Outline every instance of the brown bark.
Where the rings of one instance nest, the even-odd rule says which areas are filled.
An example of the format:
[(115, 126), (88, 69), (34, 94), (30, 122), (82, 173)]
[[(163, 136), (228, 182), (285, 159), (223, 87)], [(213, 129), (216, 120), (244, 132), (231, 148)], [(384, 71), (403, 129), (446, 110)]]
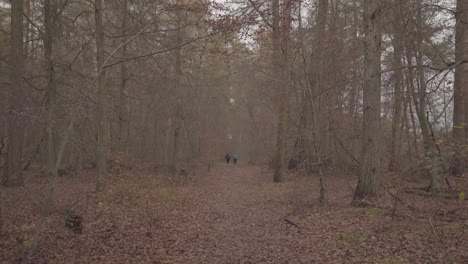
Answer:
[(47, 111), (46, 142), (47, 149), (46, 166), (46, 175), (52, 175), (55, 165), (56, 159), (55, 142), (53, 130), (54, 128), (54, 106), (56, 103), (56, 91), (55, 72), (53, 58), (54, 23), (53, 25), (54, 6), (51, 0), (44, 0), (44, 22), (45, 26), (44, 39), (44, 58), (47, 71)]
[[(182, 129), (182, 95), (181, 90), (182, 68), (182, 52), (181, 45), (183, 41), (182, 23), (182, 11), (178, 9), (177, 14), (177, 20), (176, 45), (178, 47), (175, 51), (175, 68), (174, 85), (175, 101), (176, 99), (175, 108), (174, 129), (173, 133), (172, 150), (170, 163), (169, 168), (173, 176), (176, 174), (177, 170), (178, 155), (180, 142), (180, 138)], [(178, 5), (180, 3), (177, 1)]]
[[(357, 36), (359, 35), (360, 29), (359, 25), (361, 24), (361, 20), (359, 17), (359, 11), (357, 3), (360, 0), (352, 0), (353, 30), (353, 34), (356, 38), (354, 41), (354, 46), (358, 46)], [(358, 102), (358, 85), (353, 84), (350, 91), (348, 106), (348, 114), (352, 117), (356, 115), (357, 108)], [(352, 80), (356, 83), (359, 78), (359, 72), (358, 63), (359, 61), (358, 56), (353, 56), (353, 60), (352, 65), (355, 66), (351, 69), (352, 73)]]
[(105, 183), (105, 179), (107, 175), (107, 163), (108, 141), (109, 140), (108, 133), (108, 121), (106, 111), (106, 78), (104, 66), (105, 59), (104, 42), (103, 13), (102, 0), (95, 0), (95, 22), (96, 32), (95, 32), (97, 52), (96, 56), (97, 64), (97, 73), (98, 77), (97, 84), (97, 111), (98, 133), (98, 156), (97, 167), (98, 171), (97, 186), (96, 184), (97, 189), (102, 189)]
[[(466, 95), (465, 78), (468, 67), (462, 61), (468, 59), (468, 34), (467, 30), (468, 16), (468, 0), (457, 0), (456, 27), (455, 52), (455, 59), (457, 64), (455, 70), (454, 99), (453, 126), (453, 136), (455, 145), (459, 146), (464, 144), (468, 135), (468, 128), (467, 124), (468, 118), (466, 115), (468, 111), (468, 103), (466, 102)], [(462, 158), (457, 155), (454, 166), (454, 174), (459, 175), (464, 174), (464, 163)]]
[(284, 150), (285, 135), (286, 111), (286, 103), (285, 92), (287, 95), (287, 91), (283, 82), (283, 74), (281, 71), (281, 34), (280, 23), (279, 4), (279, 0), (272, 0), (273, 24), (273, 32), (272, 41), (273, 51), (272, 52), (273, 76), (278, 79), (274, 81), (274, 91), (277, 91), (279, 102), (279, 117), (277, 131), (277, 138), (275, 154), (275, 161), (273, 181), (276, 182), (283, 182), (283, 176)]
[(379, 193), (380, 177), (380, 142), (381, 120), (380, 114), (381, 110), (381, 64), (380, 60), (381, 54), (381, 29), (380, 21), (381, 11), (380, 0), (370, 0), (364, 2), (364, 32), (365, 36), (364, 47), (365, 60), (364, 61), (364, 76), (363, 99), (363, 125), (362, 148), (359, 181), (354, 196), (355, 201), (360, 199), (377, 197)]
[[(431, 182), (428, 189), (434, 192), (438, 192), (440, 188), (439, 179), (439, 162), (435, 160), (440, 158), (438, 153), (436, 151), (436, 145), (431, 130), (428, 113), (426, 112), (427, 98), (426, 94), (427, 88), (425, 76), (425, 72), (423, 67), (418, 67), (417, 72), (417, 86), (418, 90), (412, 89), (412, 95), (416, 112), (419, 122), (423, 139), (426, 160), (430, 161), (433, 164), (429, 170), (428, 173)], [(418, 66), (423, 65), (423, 53), (422, 46), (424, 38), (423, 35), (422, 0), (417, 0), (417, 16), (416, 18), (418, 34), (416, 36), (416, 48), (415, 52), (416, 60)]]
[[(328, 0), (320, 0), (318, 4), (317, 38), (316, 48), (315, 52), (318, 58), (316, 70), (315, 85), (317, 91), (328, 90), (328, 84), (325, 77), (327, 68), (326, 58), (328, 54), (326, 54), (324, 45), (326, 37), (326, 31), (328, 7)], [(324, 116), (329, 116), (328, 120), (321, 121), (318, 117), (318, 115), (322, 116), (320, 102), (317, 102), (312, 105), (313, 130), (312, 135), (313, 144), (314, 154), (317, 160), (320, 186), (320, 201), (324, 201), (325, 197), (325, 191), (322, 167), (323, 155), (323, 150), (320, 143), (324, 138), (324, 134), (321, 131), (323, 123), (330, 123), (327, 125), (331, 126), (333, 121), (329, 113), (325, 113)], [(334, 108), (331, 103), (328, 107)]]
[(403, 47), (403, 29), (400, 18), (402, 14), (401, 10), (402, 6), (400, 1), (400, 5), (396, 9), (393, 25), (394, 32), (392, 41), (394, 52), (392, 65), (394, 70), (393, 75), (394, 88), (393, 95), (393, 113), (391, 133), (392, 140), (389, 167), (389, 171), (396, 171), (400, 164), (401, 148), (401, 128), (402, 118), (403, 96), (404, 91), (402, 86), (403, 78), (402, 61)]
[[(117, 141), (117, 151), (122, 151), (126, 149), (123, 138), (125, 133), (124, 129), (126, 117), (126, 98), (125, 90), (126, 92), (127, 71), (127, 67), (125, 61), (121, 63), (120, 86), (118, 96), (117, 110), (118, 120), (117, 119), (118, 125), (116, 133)], [(122, 21), (121, 29), (122, 39), (122, 44), (123, 44), (127, 41), (126, 32), (127, 34), (128, 6), (128, 0), (123, 0), (121, 9)], [(121, 57), (126, 59), (127, 53), (127, 45), (122, 45)]]
[(4, 173), (2, 181), (2, 185), (9, 186), (23, 186), (23, 181), (22, 172), (23, 146), (25, 135), (26, 120), (20, 113), (24, 107), (25, 93), (23, 84), (24, 64), (23, 39), (23, 0), (11, 1), (11, 23), (10, 46), (10, 85), (9, 100), (10, 104), (9, 108), (10, 114), (7, 121), (8, 129), (8, 143), (6, 156), (5, 158)]
[[(468, 83), (467, 79), (468, 69), (468, 11), (468, 0), (457, 0), (457, 8), (460, 7), (461, 13), (457, 13), (457, 20), (459, 23), (457, 24), (457, 35), (462, 29), (463, 31), (462, 37), (460, 35), (461, 40), (456, 43), (456, 47), (461, 44), (461, 48), (460, 52), (463, 52), (462, 58), (459, 60), (463, 61), (462, 66), (457, 68), (456, 71), (462, 71), (463, 76), (460, 81), (463, 88), (462, 94), (464, 109), (464, 120), (463, 124), (464, 130), (464, 140), (463, 145), (466, 145), (468, 141), (468, 95), (468, 86), (467, 88)], [(458, 28), (459, 24), (462, 28)]]
[(457, 143), (464, 141), (465, 136), (463, 123), (465, 115), (464, 106), (463, 71), (463, 65), (461, 62), (463, 59), (463, 46), (464, 34), (466, 30), (466, 26), (463, 22), (464, 15), (463, 4), (462, 5), (463, 0), (457, 0), (456, 31), (456, 38), (455, 49), (456, 63), (460, 63), (456, 66), (455, 73), (454, 102), (453, 125), (453, 133), (454, 139)]

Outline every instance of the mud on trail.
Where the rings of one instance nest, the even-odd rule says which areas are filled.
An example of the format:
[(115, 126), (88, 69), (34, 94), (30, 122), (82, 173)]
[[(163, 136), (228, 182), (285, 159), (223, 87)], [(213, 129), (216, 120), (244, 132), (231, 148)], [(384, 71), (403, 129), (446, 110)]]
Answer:
[[(272, 173), (263, 173), (259, 167), (219, 165), (210, 172), (193, 176), (194, 180), (183, 186), (177, 186), (166, 183), (148, 171), (135, 172), (112, 179), (106, 190), (100, 193), (93, 192), (93, 175), (60, 179), (53, 210), (48, 218), (38, 251), (34, 257), (35, 263), (468, 263), (468, 216), (466, 202), (420, 197), (408, 194), (401, 195), (402, 199), (421, 209), (420, 213), (411, 211), (402, 205), (394, 207), (391, 199), (380, 207), (356, 208), (349, 206), (355, 179), (347, 177), (327, 176), (327, 202), (323, 205), (317, 204), (318, 190), (318, 177), (289, 176), (285, 183), (278, 184), (272, 183)], [(32, 197), (40, 198), (46, 190), (47, 179), (32, 179), (24, 190), (3, 189), (2, 194), (2, 239), (0, 243), (1, 263), (10, 263), (19, 260), (29, 245), (41, 208)], [(65, 212), (72, 205), (75, 212), (83, 217), (83, 233), (78, 235), (63, 227)]]

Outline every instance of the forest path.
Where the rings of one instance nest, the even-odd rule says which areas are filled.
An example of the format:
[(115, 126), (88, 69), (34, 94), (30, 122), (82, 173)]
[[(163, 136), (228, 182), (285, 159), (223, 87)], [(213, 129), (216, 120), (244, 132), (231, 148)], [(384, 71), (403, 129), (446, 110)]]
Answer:
[[(468, 241), (465, 236), (468, 231), (468, 209), (462, 201), (422, 197), (402, 193), (403, 200), (430, 211), (416, 214), (393, 202), (378, 207), (356, 208), (348, 206), (353, 192), (349, 178), (338, 175), (326, 175), (327, 200), (324, 206), (317, 205), (318, 189), (318, 177), (287, 175), (285, 182), (278, 184), (272, 183), (272, 172), (262, 173), (261, 168), (252, 166), (227, 166), (219, 163), (211, 172), (198, 172), (187, 185), (176, 186), (168, 182), (165, 174), (154, 172), (154, 168), (129, 171), (112, 179), (106, 189), (100, 192), (95, 191), (95, 174), (59, 178), (54, 208), (46, 222), (35, 263), (41, 264), (68, 263), (221, 263), (468, 263)], [(22, 244), (17, 243), (31, 236), (40, 211), (38, 206), (16, 189), (3, 189), (2, 206), (4, 225), (0, 247), (0, 263), (14, 263)], [(83, 218), (83, 234), (77, 234), (64, 228), (64, 211), (75, 203), (73, 210)], [(48, 178), (34, 178), (28, 184), (27, 191), (36, 194), (46, 194), (48, 183)], [(454, 213), (443, 215), (437, 213), (443, 210)]]
[(306, 252), (313, 250), (313, 245), (319, 241), (319, 237), (314, 237), (308, 232), (286, 221), (295, 208), (286, 202), (288, 198), (280, 184), (272, 183), (271, 173), (263, 174), (258, 167), (250, 167), (234, 166), (230, 165), (217, 168), (199, 182), (195, 184), (179, 189), (174, 195), (177, 200), (185, 201), (182, 206), (172, 212), (165, 222), (170, 224), (161, 230), (168, 231), (160, 234), (161, 239), (172, 242), (168, 248), (167, 261), (182, 263), (310, 263), (313, 259), (304, 259), (312, 256)]

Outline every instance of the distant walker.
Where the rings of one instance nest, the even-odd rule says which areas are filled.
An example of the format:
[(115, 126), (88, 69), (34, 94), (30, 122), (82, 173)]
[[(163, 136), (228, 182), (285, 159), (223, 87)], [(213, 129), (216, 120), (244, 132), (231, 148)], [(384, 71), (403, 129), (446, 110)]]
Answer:
[(237, 154), (234, 154), (233, 157), (233, 164), (236, 165), (237, 163), (238, 158)]
[(229, 165), (230, 159), (231, 158), (229, 154), (227, 153), (226, 152), (225, 158), (227, 165)]

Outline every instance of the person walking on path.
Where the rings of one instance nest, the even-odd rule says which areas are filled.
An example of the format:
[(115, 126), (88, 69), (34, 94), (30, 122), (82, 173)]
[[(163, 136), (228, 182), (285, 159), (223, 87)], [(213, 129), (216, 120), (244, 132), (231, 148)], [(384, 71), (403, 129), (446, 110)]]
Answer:
[(229, 165), (230, 159), (231, 158), (229, 154), (227, 153), (226, 152), (225, 158), (227, 165)]
[(233, 164), (236, 165), (237, 163), (238, 157), (236, 153), (233, 155)]

